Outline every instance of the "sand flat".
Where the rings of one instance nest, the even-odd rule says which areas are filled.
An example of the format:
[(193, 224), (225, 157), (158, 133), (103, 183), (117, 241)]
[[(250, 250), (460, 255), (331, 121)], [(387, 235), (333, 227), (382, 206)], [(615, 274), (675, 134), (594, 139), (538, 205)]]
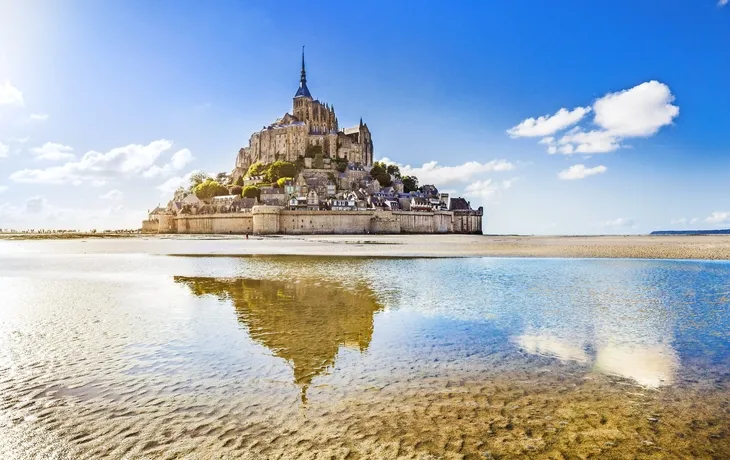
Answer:
[(133, 253), (207, 255), (296, 255), (396, 257), (543, 257), (596, 258), (694, 259), (713, 260), (730, 260), (730, 235), (704, 235), (655, 236), (643, 235), (617, 236), (492, 236), (470, 235), (316, 235), (251, 237), (247, 239), (240, 235), (123, 235), (114, 237), (98, 235), (55, 236), (51, 235), (0, 235), (0, 252), (11, 252), (17, 250), (77, 252), (81, 244), (85, 253)]

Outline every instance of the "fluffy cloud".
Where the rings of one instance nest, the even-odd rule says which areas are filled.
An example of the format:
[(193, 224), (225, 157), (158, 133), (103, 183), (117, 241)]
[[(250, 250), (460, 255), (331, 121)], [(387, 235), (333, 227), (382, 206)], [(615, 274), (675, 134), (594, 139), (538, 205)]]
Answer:
[(580, 121), (587, 114), (591, 111), (591, 107), (578, 107), (570, 111), (564, 108), (559, 109), (554, 115), (550, 116), (546, 115), (538, 118), (529, 118), (523, 121), (519, 124), (507, 130), (507, 132), (512, 138), (523, 137), (540, 137), (547, 136), (574, 125)]
[(715, 211), (710, 216), (705, 219), (707, 223), (716, 224), (726, 224), (730, 223), (730, 212), (719, 212)]
[(106, 193), (99, 196), (100, 199), (115, 201), (117, 201), (122, 200), (124, 196), (123, 192), (117, 189), (113, 189)]
[(490, 179), (486, 179), (484, 180), (479, 180), (472, 183), (467, 186), (464, 191), (464, 194), (470, 197), (478, 198), (485, 201), (490, 199), (494, 197), (500, 188)]
[(44, 169), (25, 169), (11, 174), (10, 179), (16, 182), (29, 183), (62, 184), (70, 183), (75, 184), (90, 183), (97, 186), (105, 184), (107, 180), (133, 177), (139, 175), (150, 168), (161, 155), (172, 147), (172, 142), (165, 139), (154, 141), (147, 145), (131, 144), (123, 147), (115, 148), (105, 153), (89, 151), (79, 160)]
[(595, 117), (594, 122), (605, 130), (622, 137), (646, 137), (654, 135), (661, 127), (671, 124), (673, 120), (679, 113), (679, 107), (671, 104), (675, 99), (668, 86), (657, 81), (646, 82), (627, 90), (609, 94), (597, 100), (594, 104)]
[(439, 187), (447, 186), (452, 184), (469, 182), (479, 175), (490, 172), (495, 172), (510, 171), (515, 168), (513, 164), (505, 160), (493, 160), (486, 163), (482, 163), (474, 161), (467, 162), (463, 164), (454, 166), (445, 166), (439, 165), (437, 161), (432, 161), (425, 163), (419, 167), (413, 167), (409, 165), (404, 166), (396, 163), (387, 158), (383, 158), (381, 161), (388, 164), (395, 164), (399, 166), (402, 175), (414, 176), (418, 177), (420, 184), (433, 184)]
[(607, 170), (606, 166), (601, 165), (591, 168), (586, 168), (586, 166), (582, 164), (576, 164), (558, 173), (559, 179), (564, 180), (574, 180), (583, 179), (589, 176), (605, 173)]
[(0, 193), (2, 193), (6, 191), (8, 187), (3, 185), (0, 185)]
[(0, 105), (9, 105), (24, 106), (24, 102), (22, 92), (15, 87), (11, 85), (9, 81), (5, 80), (5, 82), (0, 85)]
[(192, 153), (187, 149), (183, 149), (173, 154), (169, 162), (161, 166), (154, 165), (142, 174), (146, 178), (151, 178), (166, 177), (171, 175), (175, 172), (183, 169), (188, 164), (194, 160)]
[(40, 160), (57, 161), (61, 161), (74, 159), (75, 155), (72, 153), (73, 149), (72, 147), (63, 145), (58, 143), (46, 142), (43, 146), (30, 149), (36, 159)]
[[(530, 118), (507, 131), (513, 137), (524, 137), (543, 136), (539, 143), (546, 145), (548, 154), (591, 154), (612, 152), (622, 147), (621, 140), (629, 138), (653, 136), (663, 127), (671, 124), (679, 114), (679, 107), (672, 104), (675, 99), (668, 86), (657, 81), (649, 81), (626, 90), (608, 94), (596, 100), (591, 108), (577, 108), (570, 112), (563, 108), (551, 117)], [(594, 114), (593, 123), (599, 129), (587, 129), (581, 126), (576, 126), (558, 139), (552, 135), (577, 124), (591, 109)]]
[(616, 218), (618, 219), (611, 220), (604, 222), (603, 226), (608, 227), (618, 228), (622, 227), (626, 228), (627, 227), (634, 227), (636, 223), (634, 219), (620, 218)]
[(29, 120), (34, 121), (44, 121), (48, 119), (50, 115), (43, 113), (33, 113), (29, 115)]
[(9, 146), (0, 142), (0, 158), (4, 158), (8, 156), (9, 154)]
[(721, 6), (725, 6), (727, 5), (729, 0), (719, 0), (718, 5), (718, 6), (723, 7)]
[(596, 130), (585, 132), (579, 129), (574, 129), (565, 134), (558, 142), (559, 146), (556, 151), (563, 154), (568, 154), (581, 153), (585, 154), (604, 153), (610, 152), (619, 148), (619, 138), (609, 131)]

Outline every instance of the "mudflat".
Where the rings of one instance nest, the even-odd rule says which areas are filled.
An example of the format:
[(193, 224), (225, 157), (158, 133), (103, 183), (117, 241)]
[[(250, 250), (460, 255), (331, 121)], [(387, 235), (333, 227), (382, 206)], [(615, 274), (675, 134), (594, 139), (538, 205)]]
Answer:
[[(464, 235), (319, 235), (250, 237), (246, 239), (243, 235), (144, 235), (110, 234), (0, 234), (0, 240), (40, 239), (37, 251), (49, 244), (55, 250), (63, 250), (63, 245), (69, 245), (67, 250), (75, 250), (78, 244), (84, 244), (84, 252), (138, 253), (200, 255), (286, 255), (398, 257), (533, 257), (679, 259), (730, 260), (730, 235), (690, 235), (668, 236), (635, 235), (623, 236), (498, 236)], [(10, 249), (6, 240), (5, 250)]]

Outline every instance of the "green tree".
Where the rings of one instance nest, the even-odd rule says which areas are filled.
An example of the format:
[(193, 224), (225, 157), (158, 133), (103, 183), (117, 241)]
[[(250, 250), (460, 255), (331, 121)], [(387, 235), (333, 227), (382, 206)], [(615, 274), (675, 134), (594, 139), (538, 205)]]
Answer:
[(210, 177), (203, 182), (199, 184), (195, 187), (194, 192), (197, 197), (202, 200), (208, 200), (216, 196), (226, 195), (229, 193), (228, 188), (222, 185)]
[(221, 172), (216, 175), (216, 181), (222, 184), (226, 183), (229, 181), (229, 177), (227, 173), (225, 172)]
[(336, 158), (338, 159), (334, 160), (336, 164), (336, 168), (338, 172), (342, 172), (341, 173), (346, 171), (348, 165), (348, 161), (346, 159), (342, 158)]
[(241, 196), (242, 194), (243, 189), (241, 186), (237, 185), (236, 185), (230, 188), (230, 194), (232, 195), (236, 195)]
[(237, 180), (235, 181), (235, 185), (243, 187), (242, 186), (244, 185), (244, 181), (243, 176), (239, 176)]
[(284, 177), (294, 177), (297, 173), (297, 167), (294, 163), (283, 161), (277, 161), (269, 166), (268, 171), (268, 180), (271, 182), (275, 182)]
[(316, 154), (312, 162), (312, 167), (316, 169), (320, 169), (324, 168), (324, 160), (323, 155), (321, 152)]
[(284, 187), (286, 182), (289, 181), (294, 181), (293, 177), (282, 177), (278, 179), (276, 183), (279, 188), (283, 188)]
[(256, 162), (251, 165), (250, 166), (247, 172), (246, 176), (249, 177), (264, 175), (266, 171), (267, 167), (267, 166), (260, 162)]
[(404, 176), (403, 175), (402, 180), (404, 187), (404, 192), (408, 193), (409, 192), (417, 191), (419, 187), (418, 180), (418, 178), (414, 176)]
[(196, 187), (208, 179), (210, 179), (208, 175), (201, 171), (199, 171), (192, 174), (190, 178), (189, 187), (189, 191), (194, 192)]
[(386, 165), (380, 162), (375, 162), (370, 172), (370, 176), (375, 179), (380, 183), (381, 187), (387, 187), (393, 184), (390, 176), (387, 172)]
[(401, 175), (400, 170), (398, 166), (393, 164), (389, 164), (386, 168), (386, 172), (391, 175), (397, 178), (401, 178)]
[(261, 192), (259, 188), (255, 186), (247, 186), (243, 188), (243, 197), (250, 198), (254, 198), (258, 199), (260, 198), (260, 194)]

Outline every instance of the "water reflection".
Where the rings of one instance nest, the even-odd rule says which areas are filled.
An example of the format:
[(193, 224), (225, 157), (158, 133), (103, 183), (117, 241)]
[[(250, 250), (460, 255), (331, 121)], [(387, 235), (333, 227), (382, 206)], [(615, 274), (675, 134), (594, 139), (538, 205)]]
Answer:
[(286, 360), (292, 368), (295, 383), (300, 387), (302, 402), (306, 402), (306, 392), (313, 379), (334, 365), (339, 349), (343, 346), (363, 352), (368, 348), (373, 334), (373, 318), (375, 313), (382, 309), (371, 289), (363, 284), (352, 287), (345, 287), (335, 282), (301, 279), (294, 281), (283, 281), (248, 279), (228, 279), (176, 276), (174, 281), (187, 285), (196, 296), (213, 295), (221, 299), (230, 299), (235, 307), (238, 319), (246, 328), (251, 338), (270, 349), (274, 355)]
[(664, 275), (649, 264), (627, 264), (623, 270), (611, 272), (611, 276), (594, 277), (589, 273), (567, 273), (568, 283), (573, 288), (562, 293), (545, 289), (549, 294), (541, 302), (559, 305), (571, 314), (553, 315), (551, 310), (539, 310), (527, 319), (527, 327), (523, 333), (513, 336), (513, 342), (529, 353), (555, 357), (563, 361), (572, 361), (591, 366), (596, 371), (629, 379), (644, 387), (655, 388), (673, 384), (680, 365), (678, 354), (672, 345), (676, 319), (677, 302), (667, 295), (668, 291)]

